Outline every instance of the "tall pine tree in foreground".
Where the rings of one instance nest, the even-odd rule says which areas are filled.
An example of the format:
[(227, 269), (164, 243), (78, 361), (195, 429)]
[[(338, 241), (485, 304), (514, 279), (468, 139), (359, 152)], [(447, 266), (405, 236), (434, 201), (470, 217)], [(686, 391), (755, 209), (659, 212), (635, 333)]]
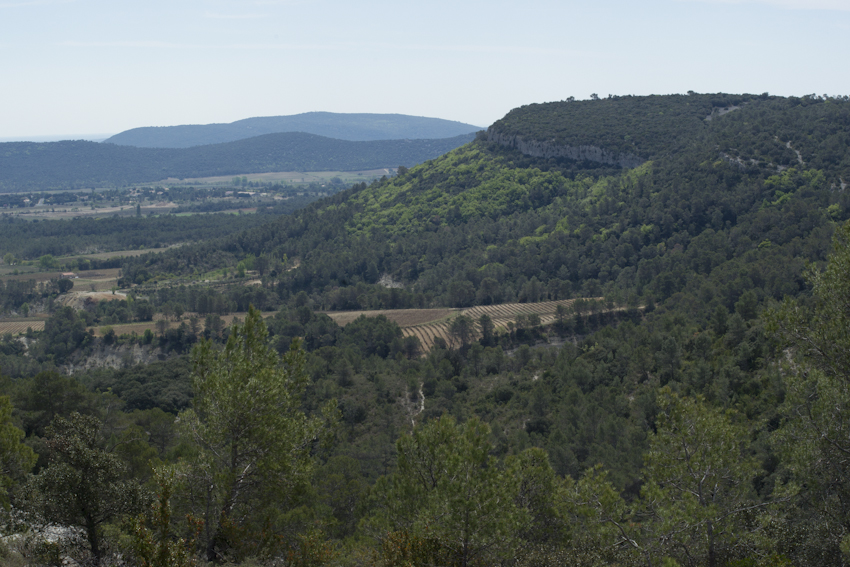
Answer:
[(801, 489), (798, 495), (798, 506), (792, 519), (792, 539), (799, 542), (795, 552), (806, 555), (803, 559), (838, 564), (850, 557), (850, 222), (837, 229), (834, 239), (834, 250), (824, 271), (811, 268), (806, 275), (814, 301), (787, 300), (769, 315), (770, 326), (786, 349), (785, 385), (787, 390), (785, 408), (786, 421), (775, 435), (775, 443)]
[[(234, 324), (224, 349), (217, 352), (210, 341), (201, 342), (193, 352), (192, 386), (194, 393), (193, 407), (179, 416), (185, 435), (194, 448), (189, 468), (188, 496), (193, 514), (205, 522), (200, 538), (206, 557), (210, 560), (275, 552), (273, 548), (284, 528), (286, 511), (306, 486), (313, 464), (311, 449), (328, 421), (333, 419), (334, 400), (325, 407), (325, 417), (305, 415), (301, 408), (301, 395), (309, 380), (304, 365), (304, 352), (297, 343), (281, 360), (269, 344), (267, 329), (259, 311), (251, 307), (244, 324)], [(262, 533), (267, 535), (262, 540), (255, 537)]]

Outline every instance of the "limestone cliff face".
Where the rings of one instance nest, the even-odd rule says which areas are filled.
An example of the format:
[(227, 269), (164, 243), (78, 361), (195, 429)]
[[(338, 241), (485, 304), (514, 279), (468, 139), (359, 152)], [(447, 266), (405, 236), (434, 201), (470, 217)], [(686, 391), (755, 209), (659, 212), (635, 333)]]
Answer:
[(617, 153), (595, 146), (577, 146), (561, 145), (550, 142), (524, 138), (517, 135), (504, 134), (491, 128), (486, 132), (486, 140), (516, 149), (526, 155), (543, 158), (557, 158), (561, 157), (576, 160), (583, 160), (628, 168), (636, 167), (647, 161), (635, 155), (628, 153)]

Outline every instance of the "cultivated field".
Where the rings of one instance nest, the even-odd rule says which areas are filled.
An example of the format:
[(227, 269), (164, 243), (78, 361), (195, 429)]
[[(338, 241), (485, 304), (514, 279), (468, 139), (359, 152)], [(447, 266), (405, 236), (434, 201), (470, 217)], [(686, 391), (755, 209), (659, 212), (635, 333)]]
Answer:
[[(476, 332), (480, 333), (477, 321), (483, 315), (488, 315), (492, 320), (496, 329), (506, 329), (509, 322), (515, 321), (517, 316), (535, 314), (539, 316), (543, 326), (556, 322), (556, 311), (558, 304), (568, 308), (575, 300), (566, 300), (532, 303), (516, 303), (481, 306), (465, 309), (452, 310), (452, 314), (457, 315), (461, 314), (471, 318), (475, 322)], [(452, 341), (450, 331), (451, 315), (441, 320), (420, 324), (401, 326), (404, 336), (418, 336), (424, 350), (429, 350), (433, 347), (435, 338), (440, 337), (450, 345)]]
[(155, 332), (155, 322), (140, 322), (138, 323), (120, 324), (97, 327), (93, 327), (95, 336), (103, 336), (105, 329), (112, 328), (117, 335), (131, 335), (135, 334), (140, 336), (143, 335), (146, 329), (150, 329)]
[[(17, 281), (35, 280), (41, 282), (57, 279), (61, 276), (61, 271), (44, 271), (33, 265), (16, 266), (0, 265), (0, 280)], [(112, 269), (86, 270), (75, 272), (77, 278), (73, 279), (75, 292), (84, 289), (89, 290), (89, 284), (107, 281), (114, 282), (119, 276), (119, 268)], [(164, 247), (156, 249), (128, 250), (79, 255), (75, 255), (59, 257), (58, 260), (94, 259), (108, 259), (118, 257), (133, 257), (150, 253), (158, 253), (169, 249)], [(110, 289), (110, 284), (103, 289)]]
[[(480, 335), (478, 319), (485, 314), (490, 317), (496, 329), (507, 329), (510, 323), (514, 323), (518, 316), (536, 314), (542, 325), (550, 325), (557, 320), (557, 309), (559, 305), (569, 308), (576, 299), (532, 303), (514, 303), (472, 307), (467, 309), (408, 309), (330, 312), (325, 313), (339, 325), (343, 327), (363, 315), (370, 317), (382, 315), (401, 326), (403, 336), (417, 336), (426, 352), (432, 348), (438, 336), (449, 344), (453, 343), (450, 328), (453, 318), (459, 315), (467, 316), (474, 321), (476, 333)], [(79, 291), (68, 293), (63, 302), (80, 309), (85, 301), (124, 299), (124, 295), (116, 294)], [(132, 334), (142, 335), (147, 330), (158, 332), (157, 325), (162, 316), (158, 315), (155, 321), (110, 325), (117, 335)], [(16, 320), (0, 322), (0, 333), (25, 333), (28, 326), (41, 331), (44, 327), (43, 319)], [(117, 276), (117, 270), (98, 270), (99, 279), (95, 280), (93, 274), (86, 275), (99, 285), (107, 287)], [(236, 317), (242, 322), (248, 313), (241, 312), (222, 316), (223, 326), (230, 326)], [(175, 328), (191, 317), (193, 313), (185, 313), (180, 321), (166, 321), (166, 329)], [(204, 330), (205, 316), (198, 316), (200, 330)], [(102, 335), (104, 326), (95, 329), (96, 336)], [(264, 318), (273, 316), (276, 312), (262, 312)], [(90, 281), (81, 279), (80, 283)]]
[[(496, 328), (506, 329), (509, 322), (513, 322), (518, 315), (537, 314), (541, 320), (541, 324), (546, 325), (555, 322), (557, 305), (569, 306), (576, 300), (563, 300), (529, 304), (525, 303), (517, 303), (475, 307), (467, 309), (407, 309), (360, 311), (329, 312), (325, 313), (339, 325), (344, 327), (362, 315), (369, 317), (383, 315), (400, 326), (404, 336), (417, 336), (426, 351), (432, 348), (436, 337), (442, 337), (447, 343), (451, 343), (451, 336), (449, 330), (453, 316), (464, 314), (476, 322), (484, 313), (490, 316)], [(148, 329), (157, 332), (157, 320), (148, 322), (112, 325), (111, 327), (118, 335), (135, 333), (141, 335)], [(243, 321), (248, 313), (240, 312), (227, 315), (221, 317), (225, 327), (230, 326), (235, 318)], [(187, 312), (180, 321), (167, 321), (166, 329), (177, 328), (181, 322), (188, 321), (192, 314)], [(204, 316), (199, 316), (200, 330), (204, 330)], [(262, 312), (263, 318), (274, 316), (275, 312)], [(96, 335), (100, 336), (104, 327), (95, 328)]]
[[(557, 320), (556, 310), (558, 305), (570, 307), (576, 299), (533, 303), (515, 303), (481, 306), (465, 309), (410, 309), (363, 311), (326, 312), (339, 326), (344, 326), (362, 315), (369, 317), (383, 315), (400, 326), (404, 336), (414, 336), (418, 337), (425, 352), (433, 347), (435, 338), (440, 337), (451, 345), (452, 339), (449, 331), (453, 317), (461, 314), (471, 318), (476, 323), (476, 331), (480, 333), (477, 321), (483, 315), (488, 315), (492, 320), (496, 329), (506, 329), (509, 322), (515, 322), (517, 316), (535, 314), (539, 316), (542, 325), (549, 325)], [(592, 298), (598, 300), (603, 298)]]
[[(107, 269), (81, 271), (75, 272), (77, 277), (71, 280), (74, 285), (71, 292), (67, 295), (71, 295), (81, 292), (103, 291), (110, 290), (116, 283), (119, 276), (119, 268)], [(51, 280), (60, 279), (61, 272), (32, 272), (28, 273), (15, 275), (0, 275), (0, 280), (9, 281), (23, 281), (34, 280), (37, 282), (46, 282)]]
[[(493, 321), (496, 328), (505, 327), (509, 321), (514, 321), (517, 316), (523, 314), (537, 314), (541, 320), (541, 324), (546, 325), (554, 323), (557, 317), (556, 312), (558, 304), (569, 308), (576, 300), (574, 299), (533, 303), (514, 303), (485, 306), (479, 306), (463, 310), (463, 314), (477, 321), (482, 315), (487, 314)], [(604, 298), (591, 298), (587, 299), (599, 301)]]
[[(112, 269), (92, 270), (76, 272), (77, 278), (72, 280), (74, 283), (73, 292), (102, 292), (110, 289), (117, 284), (119, 276), (120, 269), (116, 268)], [(112, 299), (105, 297), (99, 297), (99, 299)]]
[(343, 327), (356, 319), (362, 315), (369, 317), (373, 317), (383, 315), (403, 328), (430, 323), (446, 319), (458, 311), (455, 309), (398, 309), (394, 310), (355, 311), (333, 312), (325, 313), (340, 326)]
[(28, 328), (32, 328), (33, 331), (40, 331), (44, 330), (45, 320), (41, 319), (28, 318), (26, 319), (16, 319), (9, 321), (0, 321), (0, 335), (9, 333), (15, 335), (26, 333)]

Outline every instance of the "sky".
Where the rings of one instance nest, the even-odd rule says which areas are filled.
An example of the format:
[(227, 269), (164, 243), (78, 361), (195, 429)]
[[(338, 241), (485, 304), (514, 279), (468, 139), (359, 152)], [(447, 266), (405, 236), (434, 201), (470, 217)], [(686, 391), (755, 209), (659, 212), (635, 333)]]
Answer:
[(486, 127), (520, 105), (576, 97), (706, 92), (850, 95), (850, 0), (512, 0), (431, 0), (424, 2), (365, 0), (0, 0), (0, 141), (53, 138), (96, 138), (136, 127), (230, 122), (248, 117), (288, 115), (311, 111), (393, 113), (444, 118)]

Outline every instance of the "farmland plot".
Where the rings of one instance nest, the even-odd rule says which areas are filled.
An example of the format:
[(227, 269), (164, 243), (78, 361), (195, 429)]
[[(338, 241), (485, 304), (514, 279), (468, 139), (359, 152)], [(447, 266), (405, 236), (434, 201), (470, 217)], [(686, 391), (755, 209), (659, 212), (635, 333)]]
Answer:
[[(461, 310), (453, 310), (453, 314), (461, 314), (471, 318), (475, 322), (476, 332), (480, 337), (480, 328), (477, 320), (483, 315), (488, 315), (492, 320), (496, 329), (506, 329), (509, 322), (515, 322), (518, 316), (535, 314), (540, 317), (541, 325), (549, 325), (557, 321), (557, 308), (560, 304), (568, 309), (576, 300), (575, 299), (534, 303), (515, 303), (479, 306)], [(450, 332), (451, 317), (438, 321), (402, 327), (403, 336), (414, 336), (418, 337), (425, 352), (433, 347), (435, 339), (439, 337), (451, 345), (452, 339)]]
[(434, 322), (448, 318), (458, 311), (455, 309), (393, 309), (391, 310), (357, 311), (327, 312), (326, 314), (340, 326), (343, 327), (356, 319), (362, 315), (369, 317), (383, 315), (403, 328)]
[(33, 331), (44, 331), (45, 321), (44, 319), (15, 319), (17, 320), (4, 321), (0, 321), (0, 335), (9, 333), (14, 335), (25, 334), (30, 327)]

